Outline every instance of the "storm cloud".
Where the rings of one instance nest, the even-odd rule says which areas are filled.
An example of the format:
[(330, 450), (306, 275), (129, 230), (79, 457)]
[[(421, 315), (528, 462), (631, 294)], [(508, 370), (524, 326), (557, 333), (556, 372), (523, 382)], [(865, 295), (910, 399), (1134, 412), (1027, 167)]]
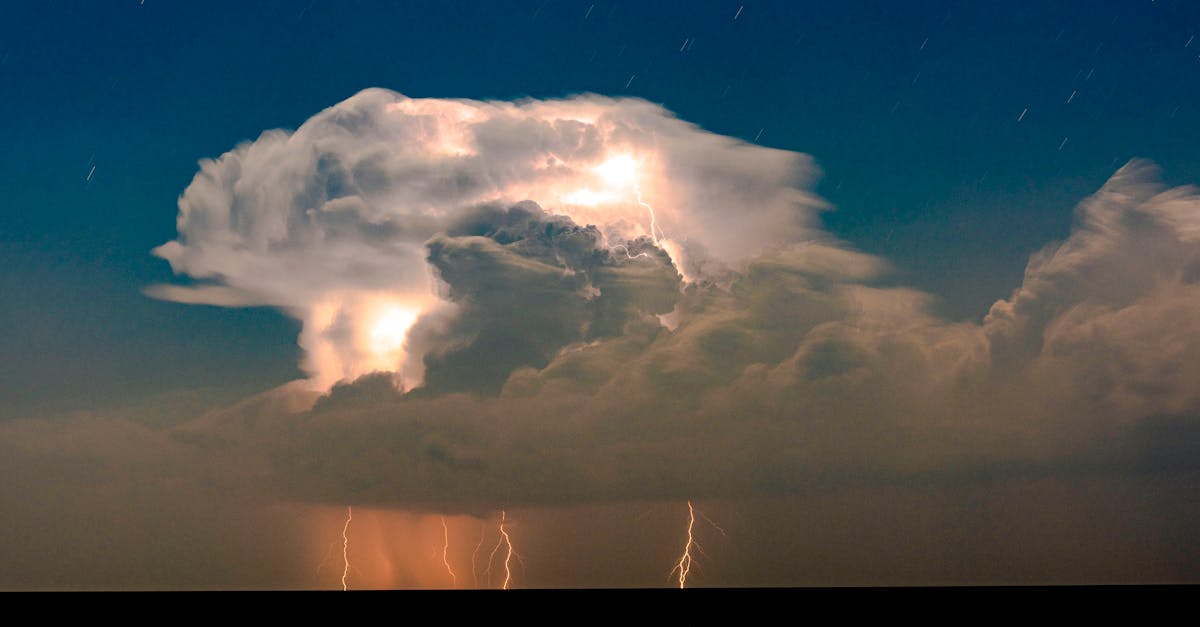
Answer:
[[(818, 227), (823, 203), (809, 191), (816, 169), (805, 155), (761, 148), (705, 132), (644, 101), (594, 97), (514, 103), (414, 100), (370, 89), (314, 117), (294, 133), (272, 131), (203, 166), (180, 200), (179, 239), (155, 251), (198, 283), (152, 288), (156, 297), (229, 306), (270, 304), (300, 319), (310, 381), (292, 383), (169, 429), (128, 425), (95, 439), (96, 418), (3, 425), (5, 448), (27, 468), (52, 466), (86, 483), (98, 468), (137, 466), (155, 484), (217, 487), (280, 500), (478, 514), (503, 507), (801, 494), (818, 486), (964, 483), (1059, 473), (1192, 472), (1200, 403), (1200, 321), (1200, 196), (1195, 188), (1165, 188), (1151, 163), (1131, 161), (1079, 207), (1071, 235), (1032, 256), (1021, 285), (977, 322), (950, 322), (933, 314), (931, 294), (886, 284), (890, 264), (840, 242)], [(395, 305), (404, 315), (398, 337), (377, 327)]]
[[(472, 272), (489, 273), (481, 242), (433, 242), (446, 234), (503, 226), (486, 224), (486, 206), (506, 210), (524, 201), (538, 204), (534, 212), (564, 217), (584, 231), (573, 244), (636, 257), (641, 237), (653, 241), (685, 279), (717, 281), (765, 248), (819, 236), (817, 214), (824, 204), (805, 190), (817, 174), (811, 159), (798, 153), (764, 148), (706, 132), (643, 100), (583, 96), (551, 101), (491, 102), (408, 98), (388, 90), (368, 89), (314, 116), (294, 132), (270, 131), (214, 160), (207, 160), (179, 200), (178, 239), (154, 250), (193, 284), (152, 286), (147, 293), (168, 300), (226, 306), (267, 305), (277, 307), (303, 322), (300, 344), (307, 354), (304, 366), (318, 389), (377, 370), (394, 371), (408, 389), (424, 382), (425, 359), (455, 344), (430, 344), (438, 329), (456, 324), (460, 303), (446, 297), (446, 272), (467, 281), (460, 265), (471, 255), (482, 256)], [(607, 298), (600, 287), (580, 284), (582, 298)], [(487, 289), (502, 289), (503, 271)], [(560, 265), (559, 270), (579, 275), (582, 269)], [(536, 272), (528, 258), (521, 272)], [(459, 295), (465, 287), (450, 285), (449, 292)]]
[[(318, 115), (293, 135), (270, 134), (209, 164), (181, 200), (181, 239), (159, 250), (180, 271), (203, 276), (205, 263), (277, 263), (276, 273), (211, 273), (216, 284), (270, 303), (267, 275), (289, 294), (288, 281), (308, 282), (305, 263), (320, 267), (311, 295), (346, 288), (413, 294), (429, 286), (411, 277), (430, 277), (434, 298), (405, 334), (405, 362), (339, 381), (310, 408), (265, 416), (255, 400), (175, 429), (173, 439), (215, 447), (265, 470), (251, 482), (271, 493), (304, 500), (475, 512), (507, 506), (800, 493), (814, 484), (961, 481), (965, 478), (1145, 468), (1172, 446), (1169, 434), (1193, 429), (1200, 402), (1190, 365), (1200, 363), (1200, 329), (1193, 314), (1200, 303), (1200, 199), (1193, 188), (1166, 189), (1152, 164), (1133, 160), (1079, 207), (1071, 235), (1032, 256), (1022, 285), (977, 323), (945, 321), (932, 313), (930, 294), (884, 284), (890, 265), (824, 234), (815, 218), (824, 205), (804, 188), (815, 172), (806, 156), (750, 146), (704, 132), (643, 101), (592, 98), (518, 104), (412, 100), (374, 89)], [(612, 155), (638, 155), (639, 193), (579, 208), (566, 200), (596, 168), (612, 167)], [(302, 156), (306, 164), (282, 190), (263, 183), (263, 167), (241, 170), (232, 163), (278, 142), (277, 164)], [(348, 246), (379, 273), (328, 263), (337, 246)], [(351, 315), (320, 331), (329, 344), (356, 333)], [(353, 150), (316, 150), (318, 130), (330, 128)], [(420, 383), (397, 388), (394, 374), (420, 357)], [(221, 205), (198, 201), (206, 184), (227, 179)], [(207, 243), (230, 234), (260, 244), (207, 250)], [(202, 218), (213, 210), (244, 206), (244, 220)], [(343, 163), (336, 193), (320, 163)], [(312, 212), (313, 198), (355, 208)], [(201, 292), (159, 288), (162, 296), (190, 298)], [(657, 226), (646, 220), (651, 188)], [(253, 200), (286, 193), (286, 204)], [(259, 223), (274, 215), (273, 232)]]

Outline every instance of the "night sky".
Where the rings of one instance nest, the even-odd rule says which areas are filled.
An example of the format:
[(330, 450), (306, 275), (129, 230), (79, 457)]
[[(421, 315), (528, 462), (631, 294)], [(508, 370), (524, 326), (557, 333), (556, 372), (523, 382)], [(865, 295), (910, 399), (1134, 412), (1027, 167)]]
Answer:
[[(537, 0), (402, 2), (14, 1), (0, 4), (0, 515), (0, 589), (342, 588), (342, 529), (347, 530), (349, 587), (500, 586), (502, 561), (472, 578), (472, 548), (519, 551), (512, 587), (677, 586), (691, 500), (701, 544), (688, 586), (1151, 582), (1200, 579), (1200, 390), (1200, 192), (1200, 5), (1188, 2), (882, 2)], [(662, 229), (577, 206), (557, 191), (588, 177), (658, 205)], [(465, 156), (446, 134), (450, 117), (469, 130)], [(610, 202), (641, 212), (630, 194)], [(182, 205), (200, 217), (177, 222)]]

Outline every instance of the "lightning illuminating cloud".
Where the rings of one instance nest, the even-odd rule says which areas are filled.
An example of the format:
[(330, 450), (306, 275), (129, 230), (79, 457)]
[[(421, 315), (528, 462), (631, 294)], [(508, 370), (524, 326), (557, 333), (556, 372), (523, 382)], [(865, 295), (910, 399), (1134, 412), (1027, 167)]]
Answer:
[(446, 349), (435, 342), (413, 340), (414, 329), (434, 330), (455, 317), (456, 306), (445, 298), (445, 287), (427, 262), (426, 242), (481, 204), (533, 201), (551, 214), (566, 216), (579, 225), (595, 225), (611, 247), (645, 236), (666, 252), (682, 276), (693, 280), (738, 264), (764, 248), (802, 239), (814, 231), (816, 213), (823, 205), (806, 191), (817, 171), (805, 155), (751, 145), (702, 130), (645, 101), (584, 95), (562, 100), (507, 102), (413, 99), (383, 89), (369, 89), (314, 116), (294, 132), (270, 131), (216, 159), (202, 161), (201, 170), (179, 199), (178, 238), (154, 249), (178, 273), (195, 279), (191, 285), (158, 285), (147, 293), (170, 300), (228, 306), (275, 305), (304, 323), (299, 340), (305, 354), (303, 366), (318, 390), (375, 371), (396, 372), (397, 382), (410, 389), (424, 381), (425, 356)]

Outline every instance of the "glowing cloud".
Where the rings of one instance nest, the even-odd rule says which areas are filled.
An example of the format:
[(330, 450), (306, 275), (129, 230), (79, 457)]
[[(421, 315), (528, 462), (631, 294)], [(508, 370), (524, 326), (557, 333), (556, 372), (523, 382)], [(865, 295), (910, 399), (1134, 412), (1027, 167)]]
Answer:
[[(301, 421), (272, 408), (281, 401), (268, 395), (176, 429), (180, 442), (241, 442), (240, 453), (264, 468), (265, 488), (314, 502), (417, 507), (452, 514), (525, 505), (630, 498), (698, 499), (802, 491), (811, 477), (932, 477), (995, 469), (1161, 463), (1142, 451), (1169, 447), (1171, 429), (1191, 429), (1200, 406), (1199, 376), (1200, 200), (1194, 187), (1166, 188), (1148, 162), (1132, 161), (1079, 207), (1071, 236), (1033, 255), (1020, 287), (977, 322), (943, 320), (931, 311), (929, 294), (877, 282), (888, 263), (835, 242), (812, 222), (820, 205), (800, 190), (812, 166), (799, 154), (758, 148), (705, 132), (644, 101), (585, 97), (545, 102), (418, 101), (372, 89), (315, 116), (293, 134), (272, 131), (204, 166), (180, 201), (179, 238), (156, 251), (200, 284), (159, 288), (156, 294), (182, 302), (277, 305), (304, 323), (299, 339), (313, 383), (332, 387)], [(399, 395), (395, 380), (421, 392)], [(686, 546), (677, 571), (692, 565)]]
[[(463, 340), (430, 341), (458, 312), (442, 276), (430, 266), (427, 244), (482, 206), (509, 206), (531, 200), (547, 213), (598, 229), (597, 248), (627, 246), (639, 238), (650, 238), (686, 280), (716, 278), (766, 248), (816, 236), (814, 217), (823, 204), (804, 190), (817, 173), (805, 155), (760, 147), (703, 131), (649, 102), (587, 95), (552, 101), (492, 102), (408, 98), (387, 90), (369, 89), (314, 116), (295, 131), (268, 131), (216, 159), (201, 161), (201, 170), (179, 199), (178, 238), (153, 251), (193, 284), (152, 286), (147, 293), (167, 300), (228, 306), (270, 305), (282, 309), (304, 324), (299, 341), (306, 354), (303, 366), (318, 390), (375, 371), (396, 372), (398, 382), (411, 389), (425, 380), (425, 358)], [(418, 330), (425, 332), (423, 342), (410, 341)]]

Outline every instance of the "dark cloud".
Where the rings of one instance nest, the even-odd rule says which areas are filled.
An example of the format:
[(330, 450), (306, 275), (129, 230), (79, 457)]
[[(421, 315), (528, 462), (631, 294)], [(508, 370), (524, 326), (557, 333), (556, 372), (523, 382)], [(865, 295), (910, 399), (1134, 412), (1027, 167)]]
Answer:
[(636, 317), (670, 312), (679, 294), (681, 282), (669, 258), (646, 240), (626, 243), (615, 249), (602, 247), (602, 235), (594, 226), (580, 227), (564, 216), (548, 216), (531, 201), (506, 209), (483, 207), (427, 243), (429, 262), (446, 287), (443, 297), (456, 306), (453, 318), (438, 326), (436, 338), (418, 329), (409, 342), (450, 349), (424, 349), (426, 381), (418, 393), (425, 397), (453, 391), (497, 393), (513, 371), (520, 367), (544, 368), (566, 345), (617, 336), (627, 322)]

